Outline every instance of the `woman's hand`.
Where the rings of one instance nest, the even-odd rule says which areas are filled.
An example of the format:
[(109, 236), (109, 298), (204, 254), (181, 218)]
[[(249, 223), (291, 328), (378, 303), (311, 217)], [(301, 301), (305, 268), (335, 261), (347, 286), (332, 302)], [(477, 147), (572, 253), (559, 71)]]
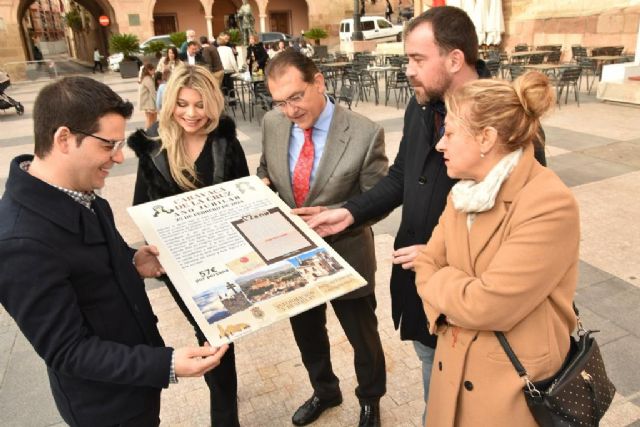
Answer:
[(415, 259), (422, 248), (426, 247), (426, 244), (420, 244), (411, 246), (400, 248), (393, 252), (392, 256), (393, 256), (392, 262), (397, 265), (400, 264), (404, 270), (414, 270), (414, 263)]

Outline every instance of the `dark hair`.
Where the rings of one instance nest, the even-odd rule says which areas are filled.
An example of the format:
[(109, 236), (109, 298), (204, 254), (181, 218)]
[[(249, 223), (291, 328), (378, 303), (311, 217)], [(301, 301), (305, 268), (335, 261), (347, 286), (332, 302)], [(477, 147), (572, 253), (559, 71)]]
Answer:
[(163, 79), (163, 72), (157, 71), (156, 71), (153, 78), (155, 87), (156, 89), (157, 90), (159, 86)]
[[(53, 136), (59, 127), (64, 126), (91, 134), (99, 130), (98, 120), (105, 115), (111, 113), (119, 114), (126, 119), (130, 118), (134, 106), (129, 102), (124, 100), (106, 85), (90, 78), (76, 76), (63, 78), (44, 87), (37, 96), (33, 109), (34, 131), (35, 146), (34, 153), (38, 158), (44, 158), (50, 152), (53, 142)], [(78, 145), (83, 140), (83, 135), (77, 135)]]
[(466, 12), (459, 8), (451, 6), (440, 6), (431, 8), (410, 21), (405, 30), (405, 39), (414, 30), (419, 26), (425, 23), (430, 23), (434, 34), (435, 41), (443, 55), (457, 48), (464, 53), (465, 61), (468, 65), (475, 67), (478, 57), (478, 40), (474, 24)]
[(199, 43), (193, 40), (187, 43), (187, 47), (189, 47), (193, 45), (199, 46)]
[(179, 54), (178, 49), (174, 46), (170, 46), (167, 50), (166, 58), (168, 59), (168, 52), (169, 50), (173, 51), (174, 55), (174, 60), (179, 60)]
[(206, 36), (200, 36), (199, 39), (201, 45), (208, 44), (209, 42), (208, 37)]
[(309, 58), (303, 54), (293, 49), (285, 49), (268, 62), (265, 70), (266, 80), (268, 84), (269, 78), (281, 75), (287, 67), (292, 67), (298, 70), (303, 75), (303, 80), (307, 83), (312, 83), (319, 70), (316, 64)]

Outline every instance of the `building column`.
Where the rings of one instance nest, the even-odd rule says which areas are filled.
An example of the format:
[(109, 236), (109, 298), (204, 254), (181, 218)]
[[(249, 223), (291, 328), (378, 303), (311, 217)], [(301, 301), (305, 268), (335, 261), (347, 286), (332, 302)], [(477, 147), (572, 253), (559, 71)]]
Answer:
[(260, 32), (266, 32), (266, 21), (267, 15), (265, 14), (260, 14)]
[(207, 30), (207, 32), (209, 40), (212, 40), (214, 36), (213, 35), (213, 27), (212, 23), (213, 17), (212, 15), (205, 15)]

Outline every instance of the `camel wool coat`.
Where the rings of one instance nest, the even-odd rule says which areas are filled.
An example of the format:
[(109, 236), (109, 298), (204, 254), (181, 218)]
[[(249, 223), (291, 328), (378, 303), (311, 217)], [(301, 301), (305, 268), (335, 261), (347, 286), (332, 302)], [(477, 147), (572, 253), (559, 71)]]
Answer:
[(571, 192), (554, 173), (534, 160), (533, 147), (529, 144), (522, 157), (500, 189), (492, 209), (477, 214), (469, 232), (466, 213), (456, 211), (449, 196), (445, 210), (429, 242), (416, 259), (415, 266), (417, 287), (429, 322), (429, 332), (439, 335), (432, 372), (426, 423), (429, 427), (463, 426), (524, 427), (537, 426), (526, 404), (522, 390), (523, 384), (493, 332), (503, 331), (515, 353), (527, 370), (532, 381), (549, 378), (559, 370), (568, 352), (570, 333), (577, 324), (572, 305), (577, 282), (579, 254), (579, 219), (577, 203)]

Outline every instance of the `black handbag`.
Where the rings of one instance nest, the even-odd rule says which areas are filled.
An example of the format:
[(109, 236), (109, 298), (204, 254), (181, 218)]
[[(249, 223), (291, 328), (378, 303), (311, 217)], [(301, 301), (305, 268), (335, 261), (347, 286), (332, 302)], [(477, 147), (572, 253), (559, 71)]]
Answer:
[(527, 404), (534, 418), (541, 427), (597, 426), (612, 402), (616, 390), (606, 373), (604, 363), (597, 343), (591, 334), (599, 331), (585, 330), (580, 321), (578, 309), (574, 306), (578, 322), (577, 337), (571, 336), (569, 352), (560, 370), (552, 377), (544, 380), (531, 382), (525, 369), (516, 356), (503, 333), (494, 332), (518, 374), (525, 382), (523, 389)]

